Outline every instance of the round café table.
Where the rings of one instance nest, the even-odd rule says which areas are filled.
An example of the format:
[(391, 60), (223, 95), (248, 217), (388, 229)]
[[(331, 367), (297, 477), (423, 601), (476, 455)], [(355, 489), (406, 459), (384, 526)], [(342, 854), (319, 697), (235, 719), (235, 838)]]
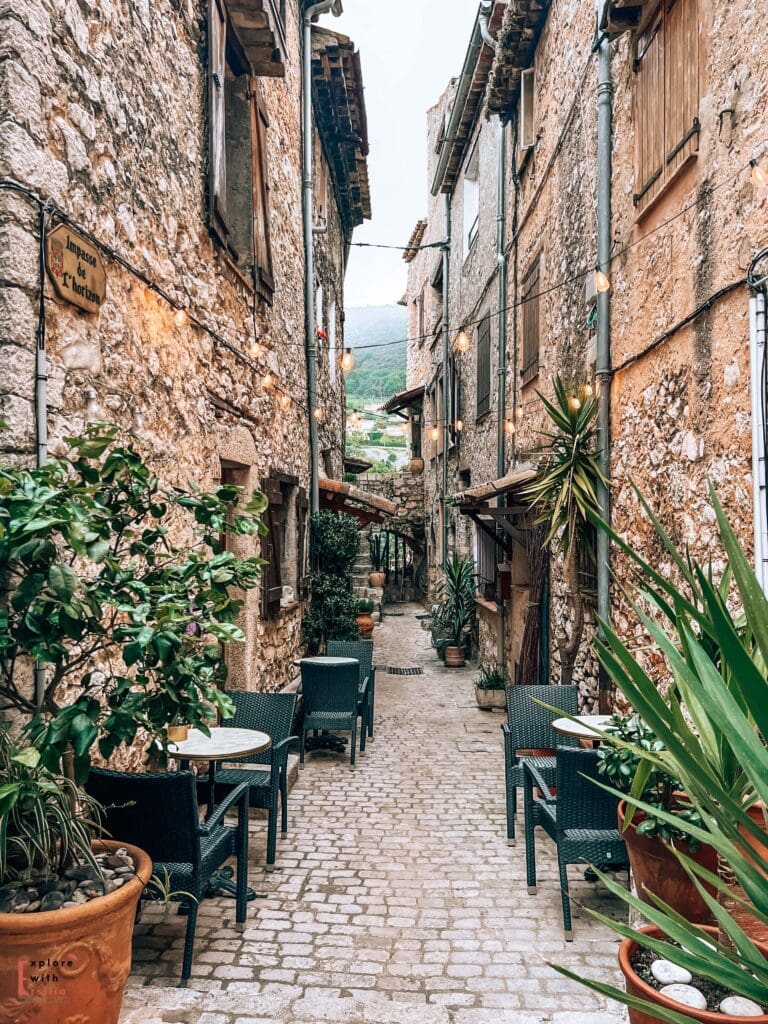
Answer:
[(580, 740), (594, 743), (600, 741), (599, 731), (603, 731), (611, 719), (612, 715), (583, 715), (572, 719), (563, 717), (556, 719), (552, 722), (552, 730), (560, 735)]
[[(250, 729), (219, 727), (213, 727), (209, 737), (199, 730), (190, 729), (187, 740), (167, 744), (169, 757), (179, 761), (181, 769), (188, 769), (191, 761), (209, 761), (208, 778), (208, 802), (206, 818), (210, 817), (215, 809), (215, 783), (217, 763), (264, 752), (272, 746), (272, 738), (266, 733)], [(209, 889), (218, 892), (222, 891), (234, 897), (237, 888), (231, 880), (231, 868), (225, 868), (213, 875), (209, 881)], [(258, 895), (249, 887), (247, 899), (252, 900)]]

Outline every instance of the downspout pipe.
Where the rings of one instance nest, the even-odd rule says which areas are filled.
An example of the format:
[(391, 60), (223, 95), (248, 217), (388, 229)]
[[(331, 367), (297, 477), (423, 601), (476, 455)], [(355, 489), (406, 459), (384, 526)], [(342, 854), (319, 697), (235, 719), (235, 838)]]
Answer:
[[(507, 132), (503, 121), (499, 116), (498, 123), (497, 216), (497, 240), (498, 328), (497, 375), (498, 385), (497, 408), (497, 477), (502, 478), (506, 472), (506, 436), (505, 431), (506, 409), (507, 361), (507, 256), (505, 246), (506, 222), (506, 192)], [(497, 665), (505, 667), (505, 636), (506, 630), (505, 609), (503, 601), (498, 605), (497, 620)], [(504, 506), (504, 498), (500, 495), (497, 501), (498, 508)]]
[(339, 16), (342, 12), (341, 0), (320, 0), (305, 7), (303, 14), (302, 107), (302, 134), (303, 144), (302, 177), (303, 215), (305, 259), (305, 353), (307, 368), (307, 399), (310, 452), (310, 510), (313, 515), (319, 511), (319, 452), (317, 410), (317, 357), (316, 316), (314, 302), (313, 183), (313, 115), (312, 92), (312, 22), (319, 16), (329, 13)]
[(496, 46), (496, 41), (490, 31), (490, 18), (493, 11), (494, 4), (494, 0), (480, 0), (480, 12), (478, 22), (481, 37), (484, 43), (495, 50)]
[[(598, 194), (597, 223), (598, 268), (610, 277), (611, 249), (612, 124), (613, 108), (613, 88), (611, 70), (611, 45), (607, 34), (602, 34), (596, 42), (599, 56), (597, 96), (598, 116)], [(597, 294), (596, 384), (598, 393), (597, 429), (597, 451), (600, 466), (606, 478), (610, 477), (611, 328), (611, 294), (609, 290)], [(610, 591), (610, 542), (606, 531), (599, 530), (597, 536), (597, 610), (603, 623), (609, 623), (611, 610)], [(611, 508), (609, 488), (599, 483), (597, 495), (599, 513), (604, 522), (610, 523)], [(600, 710), (605, 712), (609, 711), (610, 687), (601, 668), (600, 689)]]
[(448, 447), (450, 435), (450, 400), (449, 359), (450, 302), (449, 285), (452, 222), (451, 221), (451, 194), (445, 193), (445, 237), (442, 254), (443, 272), (443, 368), (442, 483), (441, 489), (442, 551), (443, 570), (447, 569), (448, 559), (448, 470)]
[[(46, 207), (41, 207), (39, 214), (39, 313), (36, 337), (35, 388), (35, 461), (38, 468), (46, 463), (48, 456), (48, 424), (47, 383), (48, 379), (45, 334), (45, 280), (46, 276), (45, 257), (45, 248), (47, 224)], [(34, 694), (37, 711), (41, 709), (45, 693), (46, 671), (44, 666), (40, 661), (36, 661), (34, 667)]]

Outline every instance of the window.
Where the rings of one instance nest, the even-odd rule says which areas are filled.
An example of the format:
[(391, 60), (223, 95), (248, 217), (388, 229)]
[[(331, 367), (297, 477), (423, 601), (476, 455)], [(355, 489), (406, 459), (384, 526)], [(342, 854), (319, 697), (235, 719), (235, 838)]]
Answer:
[(477, 335), (477, 387), (476, 418), (479, 420), (489, 414), (491, 409), (491, 322), (490, 317), (485, 317), (478, 326)]
[(535, 97), (535, 70), (531, 68), (522, 72), (520, 84), (519, 131), (519, 146), (521, 151), (526, 151), (534, 147), (536, 139), (535, 126), (535, 111), (534, 107)]
[(419, 344), (423, 344), (425, 336), (425, 312), (424, 289), (422, 288), (414, 302), (416, 315), (415, 319), (416, 321), (417, 337)]
[(477, 240), (479, 227), (479, 205), (480, 193), (479, 170), (479, 146), (476, 146), (468, 163), (464, 178), (464, 253), (465, 259)]
[(636, 189), (632, 201), (640, 214), (648, 208), (682, 167), (698, 152), (699, 104), (698, 0), (664, 0), (645, 29), (637, 34), (633, 70), (635, 75), (634, 118), (636, 127), (635, 170)]
[(306, 491), (298, 486), (297, 478), (272, 472), (262, 483), (262, 487), (269, 501), (269, 505), (263, 517), (268, 533), (261, 538), (262, 557), (266, 562), (262, 578), (262, 616), (267, 619), (274, 618), (281, 608), (303, 597), (306, 589), (307, 543), (307, 514), (308, 504)]
[[(444, 446), (444, 433), (443, 426), (445, 417), (444, 400), (444, 376), (442, 366), (430, 392), (430, 420), (431, 458), (434, 458), (442, 454)], [(437, 438), (433, 437), (435, 429), (437, 430)]]
[(223, 0), (209, 0), (209, 173), (208, 187), (209, 225), (212, 233), (241, 272), (248, 275), (259, 295), (271, 304), (274, 288), (269, 230), (267, 156), (267, 136), (268, 120), (244, 50), (229, 20)]
[(324, 231), (327, 227), (328, 207), (328, 168), (319, 134), (315, 133), (314, 140), (313, 167), (314, 189), (314, 228)]
[(496, 601), (497, 589), (499, 550), (495, 540), (481, 528), (475, 526), (475, 549), (474, 553), (479, 593), (485, 600)]
[(540, 258), (536, 257), (523, 280), (522, 287), (522, 311), (523, 353), (521, 377), (522, 384), (526, 384), (537, 376), (539, 369), (540, 343), (539, 301), (540, 269)]
[(450, 359), (449, 370), (450, 370), (449, 379), (450, 382), (449, 407), (450, 440), (452, 444), (456, 443), (459, 439), (460, 432), (456, 430), (455, 425), (458, 420), (462, 419), (461, 388), (461, 384), (457, 358), (453, 355)]

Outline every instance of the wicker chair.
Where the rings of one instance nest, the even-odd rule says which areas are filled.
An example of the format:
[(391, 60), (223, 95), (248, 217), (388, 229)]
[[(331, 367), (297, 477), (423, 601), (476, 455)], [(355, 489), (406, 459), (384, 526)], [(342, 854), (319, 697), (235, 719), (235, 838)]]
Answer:
[[(287, 761), (290, 743), (299, 741), (299, 737), (291, 734), (296, 702), (296, 694), (279, 693), (275, 694), (229, 691), (228, 695), (235, 705), (236, 711), (232, 718), (222, 721), (223, 727), (255, 729), (266, 733), (272, 737), (272, 745), (269, 750), (259, 754), (236, 759), (226, 765), (246, 764), (262, 766), (258, 768), (224, 767), (216, 772), (216, 802), (235, 787), (244, 783), (248, 785), (250, 807), (266, 809), (268, 813), (267, 835), (266, 870), (273, 871), (276, 857), (278, 802), (281, 810), (281, 834), (286, 835), (288, 827)], [(198, 786), (203, 786), (207, 780), (201, 779)]]
[(567, 865), (587, 862), (603, 867), (624, 867), (628, 863), (625, 843), (617, 828), (618, 799), (594, 783), (599, 779), (597, 751), (561, 747), (557, 749), (556, 796), (551, 790), (546, 780), (532, 761), (526, 761), (524, 793), (527, 883), (529, 894), (537, 893), (534, 828), (541, 826), (554, 841), (557, 849), (564, 927), (566, 941), (573, 941)]
[(360, 666), (356, 659), (323, 657), (319, 658), (306, 658), (301, 661), (302, 690), (304, 710), (304, 719), (301, 731), (300, 754), (300, 765), (304, 764), (305, 757), (306, 735), (309, 730), (351, 732), (350, 757), (350, 767), (354, 768), (356, 751)]
[(361, 752), (365, 751), (367, 733), (368, 738), (372, 739), (374, 735), (375, 670), (373, 663), (373, 640), (345, 641), (329, 640), (327, 646), (327, 655), (337, 657), (346, 657), (358, 660), (360, 664), (360, 679), (359, 692), (360, 698), (358, 708), (362, 721), (360, 748)]
[[(554, 753), (558, 740), (552, 729), (552, 721), (559, 716), (543, 708), (535, 701), (542, 701), (559, 709), (565, 714), (577, 715), (578, 711), (578, 690), (576, 686), (526, 685), (509, 685), (506, 689), (506, 699), (508, 722), (501, 725), (504, 734), (507, 836), (508, 845), (515, 846), (515, 819), (517, 808), (517, 788), (524, 785), (524, 762), (529, 759), (538, 769), (549, 785), (553, 785), (556, 765)], [(519, 751), (545, 750), (553, 753), (526, 756)]]
[[(231, 857), (236, 857), (236, 922), (246, 921), (248, 854), (248, 789), (246, 785), (234, 788), (204, 824), (199, 821), (195, 774), (187, 771), (157, 774), (131, 774), (92, 768), (86, 786), (87, 792), (103, 804), (106, 810), (104, 825), (111, 836), (144, 849), (152, 859), (154, 874), (165, 882), (166, 871), (172, 893), (186, 904), (187, 920), (181, 979), (190, 978), (199, 901), (204, 897), (209, 878)], [(226, 812), (236, 804), (238, 808), (238, 820), (235, 828), (222, 824)]]

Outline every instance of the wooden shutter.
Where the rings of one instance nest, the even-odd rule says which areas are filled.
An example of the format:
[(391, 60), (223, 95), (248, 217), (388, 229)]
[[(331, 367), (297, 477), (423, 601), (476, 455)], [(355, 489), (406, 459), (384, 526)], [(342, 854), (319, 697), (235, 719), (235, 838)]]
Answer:
[(297, 530), (297, 568), (296, 572), (297, 588), (297, 597), (304, 597), (307, 592), (308, 581), (307, 564), (307, 527), (309, 503), (306, 488), (298, 488), (296, 500)]
[(251, 80), (251, 120), (253, 187), (254, 283), (258, 293), (267, 303), (271, 304), (274, 292), (274, 284), (270, 233), (267, 136), (269, 121), (256, 80)]
[(539, 302), (540, 280), (540, 258), (537, 257), (529, 269), (523, 281), (522, 294), (523, 357), (522, 362), (521, 380), (524, 385), (537, 376), (539, 371), (540, 349), (540, 311)]
[(262, 489), (269, 500), (269, 505), (263, 517), (268, 532), (262, 538), (262, 558), (268, 563), (264, 567), (262, 579), (262, 612), (264, 618), (274, 617), (275, 612), (279, 609), (282, 595), (281, 560), (281, 508), (283, 501), (283, 496), (279, 481), (271, 477), (263, 479)]
[(667, 7), (664, 36), (665, 110), (666, 119), (665, 132), (665, 150), (666, 174), (669, 178), (698, 151), (699, 117), (698, 0), (672, 0)]
[(653, 21), (637, 40), (636, 56), (633, 67), (635, 74), (635, 116), (636, 174), (634, 202), (640, 213), (653, 201), (663, 187), (665, 162), (664, 141), (664, 50), (663, 9), (660, 9)]
[(209, 132), (208, 175), (208, 188), (209, 224), (212, 231), (223, 244), (227, 243), (228, 234), (226, 203), (226, 147), (225, 124), (225, 81), (227, 68), (226, 59), (226, 13), (221, 0), (209, 0), (208, 13), (208, 110)]
[(525, 151), (532, 148), (535, 143), (535, 128), (534, 107), (535, 85), (535, 70), (532, 68), (522, 71), (520, 82), (519, 144), (520, 150)]
[(477, 420), (490, 413), (491, 401), (491, 333), (490, 318), (486, 317), (480, 324), (478, 328), (477, 343)]

